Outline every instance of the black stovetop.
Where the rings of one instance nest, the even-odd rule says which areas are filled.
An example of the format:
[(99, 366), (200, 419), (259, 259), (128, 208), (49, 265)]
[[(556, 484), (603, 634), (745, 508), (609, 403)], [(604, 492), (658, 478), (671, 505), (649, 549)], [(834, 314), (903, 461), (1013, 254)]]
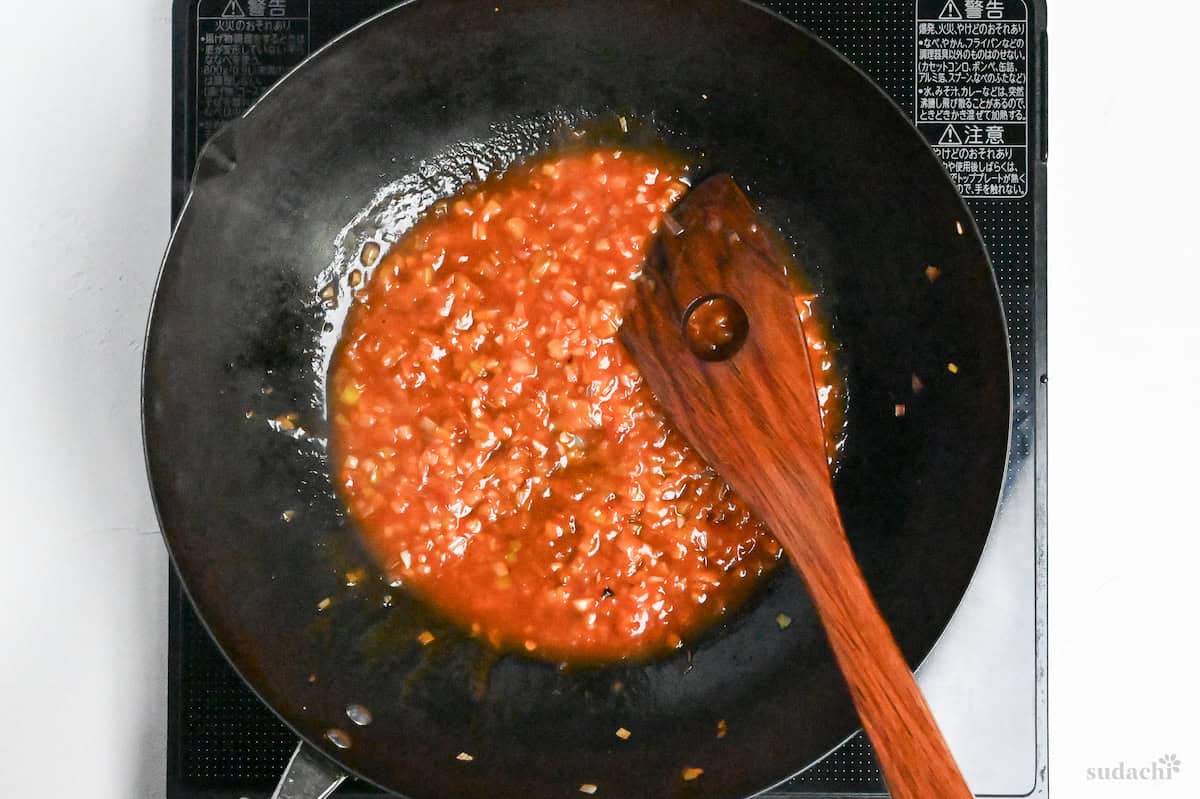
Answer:
[[(1036, 308), (1039, 282), (1035, 240), (1044, 188), (1037, 185), (1037, 161), (1045, 155), (1042, 37), (1043, 22), (1019, 0), (959, 0), (766, 0), (763, 4), (809, 27), (863, 69), (903, 108), (920, 115), (919, 125), (967, 196), (990, 249), (1004, 301), (1012, 345), (1017, 406), (1014, 430), (1034, 411), (1038, 332)], [(177, 0), (174, 7), (173, 216), (184, 202), (197, 150), (221, 124), (244, 110), (293, 65), (339, 33), (393, 4), (392, 0)], [(296, 738), (242, 683), (212, 643), (172, 573), (170, 599), (167, 795), (171, 799), (232, 799), (269, 796), (296, 744)], [(869, 743), (861, 732), (820, 763), (768, 797), (882, 795), (882, 785)], [(998, 92), (993, 79), (953, 69), (955, 48), (964, 47), (975, 31), (1022, 45), (969, 55), (976, 63), (990, 59), (1024, 81)], [(347, 784), (336, 795), (348, 797), (379, 795), (367, 786)], [(1014, 436), (1015, 457), (1034, 445), (1027, 436)]]

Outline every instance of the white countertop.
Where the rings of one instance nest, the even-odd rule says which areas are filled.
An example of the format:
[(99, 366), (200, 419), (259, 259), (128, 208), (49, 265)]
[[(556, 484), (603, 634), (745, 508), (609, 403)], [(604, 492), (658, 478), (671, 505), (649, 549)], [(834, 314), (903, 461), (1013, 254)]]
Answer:
[(159, 537), (143, 466), (139, 414), (140, 361), (147, 310), (169, 226), (170, 11), (167, 2), (127, 0), (104, 7), (89, 3), (4, 3), (0, 24), (0, 238), (8, 336), (0, 395), (0, 418), (4, 419), (0, 520), (5, 552), (0, 560), (0, 702), (5, 721), (0, 732), (0, 797), (154, 797), (164, 791), (167, 558)]
[[(164, 775), (167, 558), (157, 534), (143, 467), (138, 406), (142, 338), (158, 263), (169, 232), (170, 10), (167, 1), (6, 3), (0, 23), (0, 240), (10, 344), (5, 352), (0, 417), (6, 421), (0, 486), (0, 710), (0, 797), (160, 797)], [(1056, 797), (1195, 797), (1200, 786), (1200, 686), (1195, 679), (1200, 524), (1195, 510), (1200, 454), (1200, 266), (1195, 239), (1200, 222), (1195, 46), (1200, 10), (1194, 0), (1158, 0), (1139, 17), (1117, 0), (1051, 0), (1051, 98), (1051, 786)], [(1147, 763), (1172, 752), (1183, 762), (1173, 780), (1141, 784), (1088, 780), (1088, 769)]]

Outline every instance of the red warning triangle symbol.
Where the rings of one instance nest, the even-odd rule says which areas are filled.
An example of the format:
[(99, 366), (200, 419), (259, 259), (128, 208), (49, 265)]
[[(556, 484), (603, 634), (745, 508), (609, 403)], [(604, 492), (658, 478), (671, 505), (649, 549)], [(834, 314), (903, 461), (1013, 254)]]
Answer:
[(940, 14), (938, 19), (945, 20), (962, 20), (963, 16), (955, 0), (947, 0), (946, 4)]

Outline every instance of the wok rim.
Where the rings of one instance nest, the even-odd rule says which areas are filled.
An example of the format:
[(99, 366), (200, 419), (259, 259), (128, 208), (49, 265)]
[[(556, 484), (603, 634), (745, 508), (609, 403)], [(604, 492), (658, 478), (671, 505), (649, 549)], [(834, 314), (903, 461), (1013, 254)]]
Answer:
[[(223, 124), (197, 152), (187, 192), (173, 224), (155, 279), (144, 337), (139, 387), (139, 414), (144, 464), (156, 520), (174, 572), (195, 616), (223, 659), (252, 694), (296, 737), (299, 745), (308, 748), (347, 776), (383, 791), (385, 795), (397, 795), (389, 787), (345, 763), (305, 733), (264, 696), (263, 692), (236, 662), (214, 630), (192, 591), (164, 520), (150, 456), (151, 447), (147, 403), (147, 387), (151, 346), (157, 326), (160, 287), (176, 248), (178, 234), (195, 194), (197, 174), (208, 152), (218, 140), (235, 130), (269, 98), (280, 86), (303, 71), (330, 50), (381, 19), (410, 6), (422, 5), (422, 0), (402, 0), (341, 31), (292, 67), (237, 117)], [(956, 187), (941, 158), (920, 132), (905, 109), (869, 74), (809, 28), (754, 0), (724, 0), (763, 14), (793, 29), (857, 75), (907, 126), (941, 170), (943, 179), (954, 189), (966, 233), (979, 242), (1003, 334), (1006, 389), (1005, 452), (987, 535), (967, 581), (945, 624), (912, 670), (917, 674), (940, 644), (962, 609), (963, 601), (975, 584), (984, 554), (995, 545), (992, 534), (1003, 501), (1012, 459), (1015, 397), (1012, 344), (1006, 310), (989, 248), (971, 208)], [(753, 799), (779, 787), (819, 765), (862, 731), (861, 725), (844, 736), (826, 752), (779, 781), (748, 794), (742, 799)], [(291, 765), (291, 760), (280, 774), (281, 782)]]

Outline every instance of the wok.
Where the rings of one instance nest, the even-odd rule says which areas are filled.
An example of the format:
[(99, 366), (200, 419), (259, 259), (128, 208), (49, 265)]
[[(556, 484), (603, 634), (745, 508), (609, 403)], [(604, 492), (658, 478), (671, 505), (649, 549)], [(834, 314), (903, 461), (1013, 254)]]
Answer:
[[(564, 130), (623, 114), (637, 136), (686, 152), (698, 170), (732, 171), (783, 232), (828, 299), (849, 387), (848, 434), (835, 484), (849, 537), (884, 614), (911, 665), (929, 653), (970, 581), (993, 517), (1008, 450), (1010, 379), (1006, 331), (993, 273), (971, 216), (929, 148), (898, 109), (865, 76), (808, 32), (756, 6), (735, 0), (419, 0), (396, 7), (342, 36), (300, 66), (205, 148), (162, 268), (149, 326), (143, 385), (144, 434), (153, 494), (172, 559), (204, 623), (241, 676), (298, 735), (358, 776), (413, 799), (569, 796), (590, 782), (608, 797), (732, 797), (752, 794), (793, 776), (854, 732), (857, 719), (820, 627), (795, 573), (782, 568), (751, 602), (675, 657), (576, 669), (492, 651), (383, 578), (366, 554), (330, 482), (324, 380), (360, 245), (393, 239), (437, 200), (557, 140)], [(346, 716), (351, 704), (368, 709), (372, 723), (359, 727)], [(704, 769), (701, 779), (682, 782), (687, 767)], [(428, 647), (415, 640), (426, 629), (436, 637)], [(794, 620), (780, 631), (779, 612)]]

